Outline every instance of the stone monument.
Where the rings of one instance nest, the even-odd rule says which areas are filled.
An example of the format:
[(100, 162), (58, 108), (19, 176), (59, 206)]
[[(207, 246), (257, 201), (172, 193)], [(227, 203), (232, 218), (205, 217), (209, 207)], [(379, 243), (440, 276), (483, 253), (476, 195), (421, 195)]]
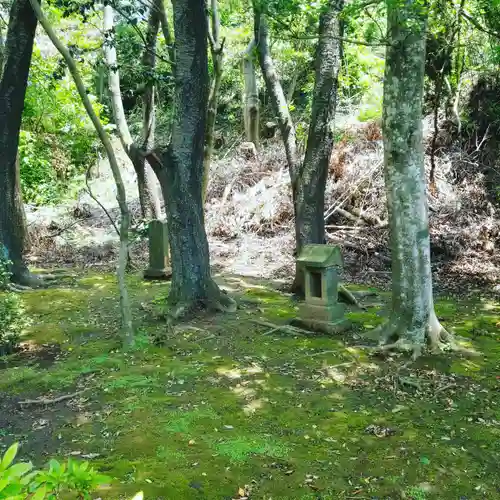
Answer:
[(169, 249), (167, 221), (153, 220), (149, 223), (148, 230), (149, 252), (149, 267), (144, 273), (144, 278), (152, 280), (169, 280), (172, 274), (170, 266)]
[(344, 317), (345, 307), (338, 299), (338, 287), (340, 283), (340, 275), (343, 265), (340, 249), (336, 246), (317, 244), (305, 246), (297, 259), (297, 264), (303, 268), (305, 283), (305, 300), (299, 307), (299, 318), (293, 321), (313, 330), (317, 330), (327, 333), (336, 333), (346, 330), (350, 325), (349, 321)]

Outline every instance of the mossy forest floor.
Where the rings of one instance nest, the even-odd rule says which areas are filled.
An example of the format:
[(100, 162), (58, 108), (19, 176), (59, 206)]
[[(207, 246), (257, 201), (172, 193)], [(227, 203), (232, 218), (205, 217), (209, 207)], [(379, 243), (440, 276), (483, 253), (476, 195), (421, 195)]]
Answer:
[[(54, 287), (24, 294), (33, 323), (29, 333), (27, 350), (0, 362), (0, 452), (14, 441), (22, 442), (22, 456), (41, 466), (51, 457), (75, 456), (90, 460), (98, 469), (117, 479), (95, 496), (104, 499), (128, 498), (141, 489), (147, 499), (233, 499), (247, 496), (251, 499), (500, 499), (500, 334), (500, 304), (478, 298), (438, 298), (437, 311), (444, 324), (469, 341), (483, 356), (470, 359), (449, 355), (424, 357), (411, 364), (404, 356), (377, 358), (357, 346), (368, 343), (360, 334), (382, 321), (386, 294), (380, 293), (365, 312), (349, 311), (355, 330), (344, 336), (295, 335), (256, 324), (254, 320), (282, 323), (297, 314), (291, 298), (276, 291), (269, 283), (250, 283), (243, 278), (227, 277), (223, 281), (240, 300), (240, 309), (233, 315), (203, 315), (166, 336), (161, 347), (150, 340), (167, 335), (165, 325), (141, 310), (140, 303), (164, 302), (169, 285), (129, 278), (139, 332), (137, 349), (124, 353), (116, 336), (119, 318), (115, 278), (109, 274), (86, 274)], [(73, 398), (55, 404), (22, 406), (19, 401), (41, 397), (51, 398), (83, 390)]]

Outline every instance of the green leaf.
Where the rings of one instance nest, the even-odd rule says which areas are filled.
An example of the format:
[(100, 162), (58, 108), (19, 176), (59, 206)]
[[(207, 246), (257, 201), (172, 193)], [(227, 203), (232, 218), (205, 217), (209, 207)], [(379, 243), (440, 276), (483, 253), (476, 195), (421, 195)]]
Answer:
[(6, 476), (11, 478), (16, 477), (20, 478), (21, 477), (31, 470), (33, 467), (31, 463), (18, 463), (9, 468), (6, 472)]
[(60, 463), (56, 460), (55, 459), (51, 459), (49, 462), (49, 470), (58, 473), (61, 471), (61, 467)]
[(7, 486), (8, 482), (8, 479), (4, 478), (6, 479), (1, 479), (0, 482), (0, 493), (1, 493), (3, 489)]
[(420, 462), (425, 465), (429, 465), (430, 463), (430, 462), (429, 458), (428, 458), (424, 456), (423, 455), (420, 459)]
[(0, 471), (6, 470), (13, 461), (17, 453), (19, 445), (19, 443), (14, 443), (5, 453), (3, 458), (0, 464)]
[(47, 492), (46, 487), (45, 485), (44, 485), (37, 490), (31, 498), (31, 500), (44, 500)]

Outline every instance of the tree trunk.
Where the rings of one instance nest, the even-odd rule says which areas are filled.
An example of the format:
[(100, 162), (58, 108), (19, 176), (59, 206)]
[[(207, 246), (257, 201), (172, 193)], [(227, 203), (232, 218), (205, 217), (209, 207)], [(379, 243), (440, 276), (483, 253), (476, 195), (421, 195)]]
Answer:
[(202, 192), (202, 200), (204, 206), (206, 198), (212, 157), (214, 148), (215, 138), (215, 128), (217, 113), (217, 108), (223, 71), (223, 41), (220, 40), (220, 20), (218, 12), (217, 0), (211, 0), (211, 18), (212, 32), (209, 36), (213, 67), (213, 76), (208, 101), (206, 131), (204, 155), (204, 172)]
[[(104, 47), (105, 58), (109, 74), (109, 88), (111, 96), (113, 114), (122, 146), (131, 160), (137, 176), (139, 198), (142, 218), (156, 218), (159, 214), (159, 201), (154, 192), (153, 178), (148, 172), (149, 167), (145, 164), (144, 157), (138, 153), (138, 147), (134, 142), (129, 130), (122, 100), (114, 33), (113, 8), (108, 4), (103, 7), (103, 28), (105, 40)], [(150, 146), (154, 139), (154, 85), (151, 79), (145, 83), (143, 102), (143, 146)], [(145, 48), (142, 62), (145, 69), (150, 72), (154, 71), (155, 61), (154, 53), (159, 25), (159, 18), (156, 7), (152, 6), (148, 23), (147, 44)]]
[(388, 23), (389, 43), (387, 47), (384, 92), (383, 128), (385, 159), (385, 177), (391, 237), (392, 267), (392, 314), (388, 322), (381, 328), (382, 341), (412, 351), (416, 357), (427, 343), (434, 347), (449, 337), (442, 328), (434, 313), (432, 286), (428, 216), (422, 130), (422, 114), (427, 16), (427, 9), (417, 0), (408, 0), (403, 3), (388, 3)]
[(120, 222), (120, 241), (119, 260), (117, 270), (117, 277), (120, 295), (121, 326), (124, 346), (130, 347), (134, 345), (135, 341), (130, 304), (126, 282), (126, 270), (129, 254), (129, 246), (128, 242), (130, 222), (130, 216), (126, 199), (126, 193), (119, 166), (109, 137), (94, 110), (88, 96), (86, 88), (80, 75), (75, 62), (66, 46), (61, 43), (41, 9), (38, 0), (29, 0), (37, 17), (48, 36), (67, 64), (87, 113), (92, 122), (106, 152), (114, 179), (117, 193), (117, 200), (119, 205), (121, 217)]
[[(298, 171), (298, 177), (293, 187), (296, 204), (296, 215), (295, 226), (297, 255), (305, 244), (323, 244), (325, 236), (324, 211), (324, 199), (328, 168), (334, 141), (333, 130), (337, 99), (338, 79), (342, 61), (342, 48), (343, 25), (341, 14), (345, 0), (329, 0), (320, 18), (318, 43), (315, 61), (316, 67), (315, 84), (313, 96), (311, 121), (308, 134), (307, 147), (304, 160)], [(304, 278), (301, 266), (297, 266), (293, 291), (301, 297), (304, 293)]]
[(289, 110), (285, 95), (271, 55), (269, 43), (269, 31), (267, 21), (256, 0), (254, 3), (254, 32), (257, 49), (258, 57), (267, 91), (269, 95), (273, 109), (277, 116), (281, 134), (283, 139), (292, 186), (296, 183), (298, 165), (295, 128)]
[(176, 87), (174, 108), (176, 112), (173, 125), (171, 145), (161, 155), (158, 162), (151, 161), (161, 185), (166, 204), (172, 267), (172, 278), (169, 301), (174, 307), (172, 316), (176, 317), (196, 306), (211, 307), (224, 310), (234, 309), (234, 301), (220, 291), (210, 274), (209, 248), (205, 230), (202, 197), (203, 164), (209, 82), (207, 52), (207, 23), (204, 0), (174, 0), (174, 28), (176, 44), (176, 56), (175, 75)]
[(29, 0), (14, 0), (9, 16), (9, 22), (3, 58), (4, 63), (0, 86), (0, 185), (2, 192), (0, 196), (0, 241), (5, 248), (11, 263), (12, 281), (24, 285), (31, 284), (31, 279), (23, 257), (27, 242), (27, 226), (20, 188), (18, 153), (19, 135), (37, 21)]
[[(286, 153), (290, 174), (295, 214), (296, 246), (296, 253), (299, 254), (303, 245), (310, 243), (324, 243), (324, 196), (329, 160), (333, 145), (333, 132), (332, 128), (336, 105), (338, 76), (341, 65), (342, 51), (341, 37), (343, 29), (340, 14), (344, 4), (344, 0), (329, 0), (321, 19), (319, 30), (319, 39), (316, 57), (316, 78), (312, 108), (312, 114), (305, 159), (301, 165), (297, 157), (295, 131), (285, 96), (270, 54), (268, 28), (264, 17), (258, 8), (254, 6), (255, 22), (255, 36), (258, 46), (259, 61), (274, 110), (277, 115)], [(303, 295), (304, 287), (302, 269), (297, 265), (293, 289), (296, 294)]]
[(259, 129), (260, 125), (259, 112), (260, 104), (258, 92), (257, 79), (255, 70), (254, 59), (255, 39), (252, 39), (244, 53), (242, 64), (242, 68), (244, 79), (244, 100), (243, 104), (244, 110), (244, 124), (246, 141), (251, 142), (255, 145), (256, 149), (259, 149), (260, 143), (260, 138)]

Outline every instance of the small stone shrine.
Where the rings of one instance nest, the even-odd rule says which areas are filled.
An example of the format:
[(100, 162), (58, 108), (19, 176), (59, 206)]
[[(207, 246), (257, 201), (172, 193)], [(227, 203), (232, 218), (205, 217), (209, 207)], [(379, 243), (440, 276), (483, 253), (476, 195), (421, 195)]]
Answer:
[(168, 236), (167, 221), (153, 220), (149, 224), (148, 230), (149, 250), (149, 267), (144, 273), (144, 278), (152, 280), (165, 280), (170, 279), (171, 274)]
[(322, 331), (326, 333), (335, 333), (343, 331), (349, 327), (349, 322), (344, 316), (345, 309), (344, 305), (338, 301), (338, 287), (340, 283), (340, 273), (343, 267), (342, 257), (339, 247), (328, 245), (317, 244), (315, 245), (306, 245), (297, 259), (297, 264), (303, 268), (305, 283), (305, 300), (299, 307), (299, 318), (293, 323), (299, 323), (309, 329)]

